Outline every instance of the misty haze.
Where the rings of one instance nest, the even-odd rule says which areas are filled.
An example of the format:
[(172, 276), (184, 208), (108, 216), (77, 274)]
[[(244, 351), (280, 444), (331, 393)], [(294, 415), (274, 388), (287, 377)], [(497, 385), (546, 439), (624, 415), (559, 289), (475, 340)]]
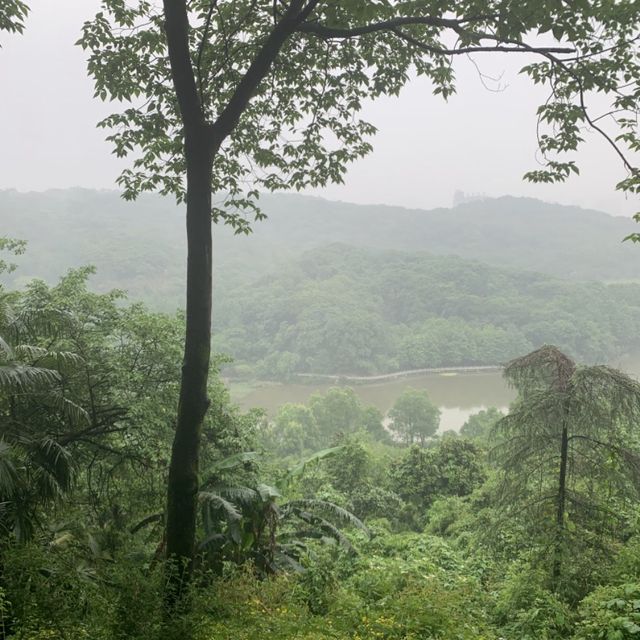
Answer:
[(634, 2), (453, 2), (334, 0), (0, 0), (0, 77), (2, 81), (0, 182), (0, 640), (102, 638), (224, 640), (476, 640), (626, 640), (640, 634), (640, 184), (638, 117), (640, 94), (640, 9)]

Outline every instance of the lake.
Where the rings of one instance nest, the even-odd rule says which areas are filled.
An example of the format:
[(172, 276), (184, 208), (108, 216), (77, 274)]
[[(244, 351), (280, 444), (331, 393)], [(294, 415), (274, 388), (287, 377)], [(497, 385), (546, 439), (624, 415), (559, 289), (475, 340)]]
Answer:
[[(431, 399), (441, 410), (440, 432), (448, 430), (459, 430), (469, 416), (491, 406), (506, 410), (516, 394), (505, 382), (500, 372), (487, 372), (434, 374), (410, 376), (381, 382), (350, 384), (363, 404), (376, 406), (385, 415), (393, 405), (398, 396), (407, 388), (425, 390)], [(244, 409), (255, 407), (263, 407), (269, 416), (274, 415), (283, 403), (307, 403), (312, 394), (325, 392), (336, 384), (302, 384), (258, 383), (251, 386), (237, 385), (232, 382), (230, 386), (232, 399)], [(619, 360), (612, 364), (637, 378), (640, 374), (640, 353)]]
[[(499, 372), (440, 374), (419, 375), (401, 378), (383, 382), (350, 384), (363, 404), (376, 406), (385, 415), (393, 405), (398, 396), (407, 388), (412, 388), (426, 391), (433, 402), (438, 405), (441, 411), (440, 430), (458, 430), (470, 415), (491, 406), (505, 409), (514, 397), (513, 391), (507, 387)], [(272, 416), (283, 403), (307, 403), (312, 394), (326, 392), (333, 384), (286, 384), (266, 383), (260, 384), (250, 389), (235, 387), (232, 382), (231, 389), (232, 398), (244, 409), (252, 407), (262, 407)]]

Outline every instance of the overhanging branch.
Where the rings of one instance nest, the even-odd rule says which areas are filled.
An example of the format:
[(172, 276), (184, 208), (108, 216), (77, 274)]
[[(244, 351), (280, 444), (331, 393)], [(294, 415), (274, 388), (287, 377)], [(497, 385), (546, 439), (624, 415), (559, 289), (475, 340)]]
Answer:
[(443, 28), (456, 29), (461, 27), (463, 23), (459, 20), (451, 19), (439, 18), (428, 16), (423, 16), (419, 17), (401, 17), (351, 28), (328, 27), (317, 22), (307, 22), (302, 24), (298, 27), (297, 31), (304, 33), (309, 33), (325, 39), (347, 39), (384, 31), (390, 31), (396, 28), (407, 26), (430, 26)]
[(487, 45), (478, 45), (450, 48), (443, 48), (431, 45), (424, 42), (397, 28), (393, 28), (389, 30), (406, 42), (427, 53), (438, 55), (457, 55), (481, 52), (522, 53), (537, 53), (542, 55), (556, 53), (571, 53), (571, 49), (556, 47), (532, 47), (516, 44), (510, 46), (505, 44)]
[[(406, 16), (350, 28), (329, 27), (316, 22), (306, 22), (297, 27), (299, 32), (312, 34), (323, 39), (349, 39), (380, 32), (392, 32), (411, 44), (428, 53), (442, 55), (452, 55), (479, 52), (493, 52), (520, 53), (524, 52), (544, 54), (570, 54), (576, 51), (571, 47), (537, 47), (514, 41), (503, 41), (497, 36), (487, 33), (476, 33), (465, 28), (464, 25), (476, 21), (486, 21), (490, 17), (484, 16), (464, 19), (442, 18), (431, 16)], [(475, 45), (456, 48), (443, 48), (434, 46), (404, 32), (401, 27), (428, 26), (452, 30), (461, 36), (476, 40), (490, 39), (498, 43), (492, 46)]]
[(580, 77), (567, 63), (568, 61), (560, 59), (554, 56), (552, 52), (547, 52), (542, 54), (550, 61), (552, 65), (556, 65), (572, 77), (577, 84), (580, 108), (588, 125), (600, 135), (614, 151), (620, 159), (624, 166), (630, 173), (634, 173), (636, 170), (620, 147), (612, 137), (602, 128), (595, 123), (597, 119), (593, 119), (590, 115), (585, 100), (585, 92), (583, 83)]

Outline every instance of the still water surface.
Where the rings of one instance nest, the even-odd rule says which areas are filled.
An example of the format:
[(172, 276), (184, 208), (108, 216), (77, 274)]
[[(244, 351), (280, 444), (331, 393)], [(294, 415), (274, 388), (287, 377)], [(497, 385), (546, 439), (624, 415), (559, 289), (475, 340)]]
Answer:
[[(470, 373), (417, 375), (375, 383), (350, 385), (364, 405), (374, 405), (385, 415), (399, 396), (406, 388), (425, 390), (431, 399), (441, 410), (440, 432), (448, 430), (459, 430), (470, 415), (492, 406), (505, 411), (516, 394), (505, 382), (500, 372), (478, 372)], [(285, 384), (265, 383), (249, 389), (235, 386), (231, 383), (232, 398), (244, 409), (255, 407), (263, 407), (272, 417), (283, 403), (307, 403), (312, 394), (326, 392), (333, 384)], [(640, 374), (640, 353), (612, 364), (638, 378)]]
[[(445, 375), (434, 374), (414, 376), (369, 384), (356, 384), (351, 386), (363, 404), (375, 406), (385, 415), (399, 396), (407, 387), (426, 391), (433, 402), (438, 405), (441, 411), (440, 430), (459, 429), (470, 415), (490, 406), (506, 408), (514, 397), (513, 391), (507, 387), (499, 372)], [(271, 417), (283, 403), (307, 403), (312, 394), (324, 393), (333, 385), (329, 384), (264, 384), (244, 393), (231, 385), (232, 398), (243, 408), (263, 407)]]

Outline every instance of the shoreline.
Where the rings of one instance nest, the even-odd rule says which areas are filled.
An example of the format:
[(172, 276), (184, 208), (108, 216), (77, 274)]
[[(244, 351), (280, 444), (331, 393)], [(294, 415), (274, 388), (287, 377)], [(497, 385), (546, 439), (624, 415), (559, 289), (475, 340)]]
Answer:
[(478, 365), (476, 366), (462, 366), (427, 368), (415, 369), (367, 376), (363, 375), (330, 374), (310, 373), (300, 373), (293, 375), (288, 381), (276, 380), (252, 380), (240, 378), (222, 377), (228, 383), (246, 383), (275, 384), (293, 384), (302, 382), (311, 384), (315, 382), (356, 383), (371, 383), (382, 382), (414, 376), (423, 375), (446, 375), (469, 374), (496, 373), (502, 371), (503, 365)]
[(504, 368), (499, 365), (478, 365), (474, 366), (442, 367), (414, 369), (382, 374), (365, 376), (361, 375), (325, 374), (305, 373), (297, 374), (295, 378), (328, 380), (354, 382), (379, 382), (418, 375), (440, 374), (439, 375), (466, 373), (478, 373), (499, 372)]

